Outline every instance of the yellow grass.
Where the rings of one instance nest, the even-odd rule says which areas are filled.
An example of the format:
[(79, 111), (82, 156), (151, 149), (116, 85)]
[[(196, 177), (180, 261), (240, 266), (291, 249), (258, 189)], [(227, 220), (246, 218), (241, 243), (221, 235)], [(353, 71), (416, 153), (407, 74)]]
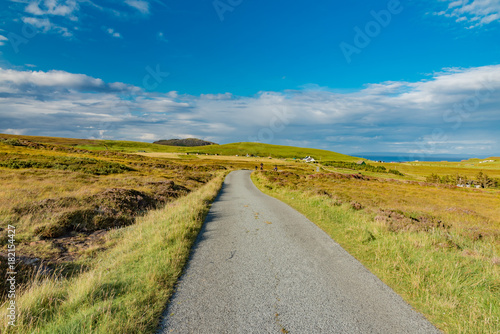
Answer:
[(321, 188), (348, 202), (353, 201), (359, 202), (365, 207), (380, 209), (399, 210), (410, 213), (424, 213), (435, 216), (449, 224), (466, 229), (480, 228), (486, 232), (500, 231), (500, 190), (450, 188), (439, 186), (412, 184), (401, 182), (352, 180), (344, 181), (310, 180), (307, 185)]
[[(482, 171), (491, 177), (500, 178), (500, 158), (494, 158), (480, 159), (475, 159), (462, 162), (420, 162), (400, 163), (396, 164), (386, 163), (381, 164), (375, 163), (373, 165), (382, 165), (389, 169), (390, 168), (396, 168), (403, 173), (413, 176), (417, 179), (424, 180), (426, 176), (428, 176), (434, 173), (441, 176), (458, 174), (473, 177), (477, 175), (479, 171)], [(478, 162), (486, 160), (494, 160), (494, 162), (482, 163)]]
[[(244, 152), (270, 152), (290, 157), (307, 153), (308, 149), (241, 143), (201, 148), (213, 154), (185, 155), (191, 148), (164, 147), (146, 143), (101, 141), (0, 135), (5, 138), (34, 140), (56, 145), (87, 146), (97, 151), (79, 153), (11, 146), (0, 143), (0, 155), (29, 154), (31, 158), (49, 160), (64, 157), (87, 158), (123, 164), (134, 169), (121, 174), (93, 175), (78, 171), (50, 169), (13, 169), (0, 167), (0, 228), (13, 220), (12, 209), (45, 200), (65, 197), (86, 198), (109, 188), (131, 189), (147, 192), (151, 190), (148, 183), (169, 180), (195, 191), (160, 210), (148, 213), (133, 225), (109, 232), (103, 245), (91, 245), (74, 264), (83, 268), (81, 273), (59, 280), (42, 277), (20, 297), (21, 316), (16, 333), (127, 333), (152, 332), (189, 253), (189, 249), (206, 212), (222, 181), (221, 173), (243, 168), (252, 169), (262, 163), (267, 172), (277, 164), (280, 173), (258, 174), (272, 176), (255, 178), (262, 189), (296, 207), (319, 225), (440, 328), (451, 333), (498, 333), (499, 315), (498, 294), (500, 290), (500, 189), (459, 189), (422, 183), (429, 174), (448, 175), (460, 174), (474, 177), (480, 170), (492, 177), (500, 177), (500, 158), (492, 158), (495, 162), (481, 163), (477, 159), (461, 162), (419, 162), (381, 165), (404, 172), (405, 176), (361, 171), (363, 175), (371, 175), (375, 180), (308, 178), (319, 167), (324, 174), (333, 171), (357, 175), (360, 171), (327, 167), (289, 159), (245, 157)], [(34, 233), (34, 228), (41, 222), (28, 215), (17, 220), (19, 251), (30, 249), (35, 256), (54, 256), (60, 251), (50, 240), (40, 241)], [(413, 230), (392, 230), (386, 221), (376, 218), (383, 210), (398, 212), (409, 217), (428, 216), (443, 223), (447, 228), (437, 227), (431, 231)], [(325, 160), (357, 159), (332, 152), (315, 150)], [(299, 174), (298, 180), (279, 179), (286, 171)], [(124, 150), (135, 154), (111, 156), (112, 150)], [(363, 210), (355, 211), (350, 207), (359, 204)], [(233, 155), (213, 155), (219, 150)], [(153, 153), (136, 153), (143, 149)]]
[[(446, 333), (500, 333), (500, 305), (498, 297), (500, 292), (500, 258), (498, 218), (498, 192), (494, 194), (461, 189), (457, 190), (395, 183), (351, 180), (344, 181), (308, 179), (303, 177), (299, 180), (270, 173), (253, 173), (253, 179), (261, 190), (287, 203), (301, 212), (314, 222), (400, 295), (418, 311), (422, 313), (434, 324)], [(377, 219), (378, 208), (390, 208), (411, 215), (411, 210), (441, 216), (448, 223), (448, 219), (454, 220), (450, 228), (437, 227), (426, 230), (412, 229), (412, 225), (394, 231), (386, 221)], [(477, 219), (478, 214), (466, 213), (471, 201), (484, 219)], [(354, 210), (351, 203), (357, 201), (362, 202), (366, 209)], [(486, 236), (477, 239), (477, 233), (464, 233), (474, 227)], [(458, 217), (468, 219), (478, 225), (470, 226)], [(448, 213), (447, 208), (457, 209)], [(475, 201), (482, 201), (480, 206)]]
[[(157, 211), (153, 211), (139, 220), (135, 225), (115, 231), (112, 236), (115, 246), (91, 263), (91, 269), (71, 279), (63, 279), (49, 278), (41, 279), (18, 297), (17, 302), (20, 307), (16, 327), (7, 327), (6, 317), (2, 317), (0, 324), (5, 333), (133, 333), (153, 332), (158, 324), (160, 316), (189, 255), (190, 249), (202, 225), (210, 203), (215, 197), (222, 183), (224, 175), (219, 173), (217, 177), (198, 190)], [(1, 308), (6, 309), (5, 303)]]

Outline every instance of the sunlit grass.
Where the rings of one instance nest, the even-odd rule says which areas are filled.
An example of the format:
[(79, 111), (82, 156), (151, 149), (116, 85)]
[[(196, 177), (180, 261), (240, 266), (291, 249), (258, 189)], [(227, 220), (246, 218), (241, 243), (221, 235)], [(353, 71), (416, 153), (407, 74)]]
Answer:
[[(138, 333), (153, 332), (158, 324), (160, 316), (187, 259), (192, 245), (200, 229), (208, 210), (222, 183), (224, 174), (220, 175), (198, 190), (180, 199), (160, 210), (152, 211), (133, 225), (114, 232), (112, 236), (116, 246), (98, 256), (91, 264), (91, 269), (71, 279), (43, 278), (26, 290), (18, 299), (19, 310), (17, 326), (6, 331), (12, 333)], [(2, 317), (1, 328), (6, 329), (6, 318)]]
[[(375, 184), (354, 180), (342, 182), (329, 190), (330, 196), (318, 194), (318, 185), (311, 182), (283, 185), (270, 181), (260, 173), (254, 173), (252, 178), (261, 190), (285, 202), (301, 212), (314, 222), (400, 295), (418, 311), (422, 313), (434, 324), (447, 333), (498, 333), (500, 329), (500, 305), (497, 300), (500, 293), (500, 251), (497, 237), (491, 234), (478, 239), (463, 233), (464, 224), (457, 224), (448, 229), (438, 228), (426, 231), (392, 231), (386, 223), (375, 219), (377, 215), (375, 208), (390, 208), (398, 210), (413, 208), (438, 214), (446, 207), (459, 208), (472, 202), (485, 209), (481, 214), (491, 214), (491, 219), (497, 222), (498, 196), (489, 198), (487, 194), (464, 191), (453, 193), (447, 189), (423, 187), (409, 192), (409, 187), (398, 189), (392, 184)], [(489, 222), (485, 225), (474, 217), (473, 221), (481, 231), (488, 230), (498, 236), (499, 227)], [(350, 201), (361, 201), (366, 207), (362, 210), (354, 210)]]
[[(103, 247), (93, 244), (83, 251), (74, 266), (83, 270), (60, 280), (41, 276), (20, 298), (21, 316), (16, 333), (138, 333), (153, 331), (187, 256), (192, 241), (208, 208), (207, 200), (212, 199), (222, 180), (220, 173), (243, 168), (253, 169), (262, 162), (267, 172), (276, 165), (281, 172), (294, 172), (300, 177), (292, 181), (257, 178), (260, 187), (295, 207), (309, 217), (438, 326), (450, 333), (498, 333), (499, 313), (498, 309), (500, 250), (500, 191), (496, 189), (462, 189), (423, 182), (429, 174), (448, 175), (459, 174), (474, 177), (480, 170), (492, 177), (500, 177), (500, 159), (480, 164), (478, 160), (456, 162), (381, 164), (387, 168), (403, 172), (405, 176), (308, 164), (295, 159), (310, 155), (318, 160), (355, 161), (359, 159), (327, 151), (251, 143), (241, 143), (191, 148), (156, 145), (147, 143), (1, 135), (8, 138), (30, 140), (55, 145), (67, 145), (77, 149), (73, 151), (50, 146), (47, 150), (0, 144), (0, 152), (9, 155), (28, 155), (34, 159), (56, 160), (62, 157), (91, 158), (126, 165), (133, 169), (120, 174), (94, 175), (78, 171), (38, 168), (20, 169), (0, 168), (0, 219), (5, 226), (12, 217), (12, 209), (45, 200), (71, 197), (84, 199), (111, 188), (131, 189), (147, 193), (151, 191), (150, 183), (171, 179), (195, 192), (159, 210), (151, 211), (133, 225), (106, 233)], [(17, 220), (19, 251), (29, 250), (37, 257), (52, 256), (60, 251), (56, 244), (39, 241), (33, 230), (46, 218), (27, 215)], [(447, 227), (423, 231), (390, 226), (384, 220), (376, 219), (381, 210), (395, 211), (410, 217), (430, 216)], [(323, 173), (334, 172), (369, 175), (373, 179), (333, 179), (326, 177), (308, 178), (318, 170)], [(287, 173), (272, 173), (273, 177)], [(352, 206), (364, 208), (357, 211)], [(135, 154), (115, 153), (122, 151)]]
[[(493, 158), (481, 159), (472, 159), (461, 162), (415, 162), (391, 164), (392, 163), (374, 164), (377, 165), (382, 165), (387, 168), (391, 168), (395, 167), (403, 173), (414, 176), (421, 180), (425, 180), (426, 177), (434, 173), (441, 176), (448, 175), (454, 175), (458, 174), (473, 177), (477, 175), (479, 171), (485, 172), (488, 176), (497, 178), (500, 177), (500, 157)], [(485, 161), (487, 160), (493, 160), (493, 162), (478, 163), (481, 161)]]

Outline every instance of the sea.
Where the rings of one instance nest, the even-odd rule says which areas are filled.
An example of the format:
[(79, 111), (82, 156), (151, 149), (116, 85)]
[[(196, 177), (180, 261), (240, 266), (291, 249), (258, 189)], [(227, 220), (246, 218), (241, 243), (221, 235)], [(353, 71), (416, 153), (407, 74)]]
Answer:
[(410, 153), (406, 154), (393, 154), (361, 153), (354, 153), (350, 155), (374, 161), (393, 162), (403, 162), (418, 161), (437, 162), (442, 161), (455, 162), (459, 162), (463, 160), (467, 160), (473, 158), (478, 158), (482, 159), (487, 157), (470, 156), (462, 155), (436, 155), (414, 154)]

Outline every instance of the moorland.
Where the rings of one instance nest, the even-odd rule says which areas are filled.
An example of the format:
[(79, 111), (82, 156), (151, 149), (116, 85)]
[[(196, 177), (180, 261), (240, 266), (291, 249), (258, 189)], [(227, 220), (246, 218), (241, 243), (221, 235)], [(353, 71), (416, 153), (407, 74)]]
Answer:
[[(500, 157), (492, 157), (455, 162), (379, 163), (330, 151), (254, 143), (240, 143), (191, 147), (162, 145), (137, 142), (5, 135), (0, 133), (0, 275), (6, 276), (8, 226), (15, 226), (15, 238), (19, 289), (17, 299), (19, 309), (17, 326), (8, 330), (14, 333), (73, 333), (82, 332), (135, 333), (153, 332), (163, 309), (188, 258), (190, 248), (227, 172), (238, 169), (254, 169), (262, 163), (265, 170), (253, 173), (252, 180), (262, 191), (287, 203), (308, 217), (439, 328), (448, 333), (495, 333), (499, 331), (500, 250)], [(301, 159), (311, 155), (316, 161), (308, 164)], [(6, 294), (1, 294), (2, 309), (8, 302)]]

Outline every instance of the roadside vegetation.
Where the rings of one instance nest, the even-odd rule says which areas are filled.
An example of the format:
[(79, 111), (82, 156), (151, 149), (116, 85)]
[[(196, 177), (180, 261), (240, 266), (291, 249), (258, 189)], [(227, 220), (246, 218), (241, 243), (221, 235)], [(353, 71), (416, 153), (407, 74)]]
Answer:
[(56, 273), (62, 277), (71, 277), (85, 270), (96, 255), (110, 247), (108, 236), (112, 230), (132, 225), (149, 211), (159, 209), (201, 187), (211, 180), (219, 172), (227, 168), (220, 164), (199, 164), (195, 165), (117, 152), (95, 152), (63, 145), (35, 142), (14, 138), (0, 139), (0, 277), (0, 302), (4, 301), (7, 293), (5, 276), (7, 271), (8, 224), (16, 227), (17, 282), (23, 290), (32, 283), (34, 275), (49, 276)]
[[(215, 198), (226, 174), (220, 171), (215, 177), (201, 188), (158, 210), (152, 211), (137, 220), (134, 225), (113, 231), (107, 235), (109, 250), (99, 253), (93, 261), (84, 263), (89, 267), (74, 277), (62, 277), (55, 273), (49, 277), (35, 275), (33, 283), (24, 292), (18, 300), (20, 308), (16, 327), (9, 327), (8, 333), (153, 333), (158, 326), (160, 317), (187, 260), (192, 245), (202, 225), (211, 203)], [(5, 328), (7, 320), (3, 316), (1, 328)]]
[(488, 191), (481, 189), (469, 189), (411, 181), (392, 180), (357, 174), (327, 173), (298, 173), (290, 171), (281, 173), (259, 172), (253, 174), (253, 180), (261, 190), (287, 203), (305, 215), (327, 233), (440, 329), (447, 333), (497, 333), (500, 329), (500, 305), (498, 301), (500, 290), (500, 191)]

